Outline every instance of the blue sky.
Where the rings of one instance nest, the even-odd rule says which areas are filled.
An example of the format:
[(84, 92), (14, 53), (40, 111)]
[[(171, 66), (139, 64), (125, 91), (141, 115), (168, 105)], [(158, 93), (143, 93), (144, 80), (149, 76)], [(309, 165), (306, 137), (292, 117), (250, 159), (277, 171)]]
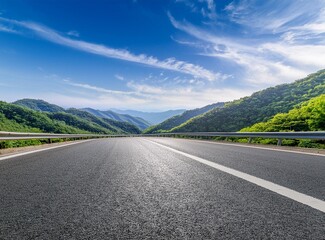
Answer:
[(94, 0), (90, 1), (64, 0), (1, 0), (0, 5), (0, 100), (8, 102), (23, 98), (39, 98), (66, 107), (91, 107), (99, 109), (115, 108), (154, 111), (182, 108), (190, 109), (221, 101), (228, 101), (249, 95), (255, 91), (279, 84), (291, 82), (325, 67), (325, 2), (321, 0), (259, 0), (196, 0)]

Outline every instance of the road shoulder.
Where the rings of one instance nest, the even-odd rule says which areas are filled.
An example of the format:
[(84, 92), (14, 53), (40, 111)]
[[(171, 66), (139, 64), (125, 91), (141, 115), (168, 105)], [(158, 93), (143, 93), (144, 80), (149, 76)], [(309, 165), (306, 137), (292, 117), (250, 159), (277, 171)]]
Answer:
[(16, 156), (16, 155), (32, 153), (36, 151), (45, 151), (45, 150), (54, 148), (59, 147), (68, 146), (72, 144), (83, 143), (81, 142), (89, 141), (87, 140), (78, 140), (74, 141), (71, 141), (55, 143), (38, 145), (34, 146), (30, 146), (13, 148), (4, 149), (0, 149), (0, 160)]

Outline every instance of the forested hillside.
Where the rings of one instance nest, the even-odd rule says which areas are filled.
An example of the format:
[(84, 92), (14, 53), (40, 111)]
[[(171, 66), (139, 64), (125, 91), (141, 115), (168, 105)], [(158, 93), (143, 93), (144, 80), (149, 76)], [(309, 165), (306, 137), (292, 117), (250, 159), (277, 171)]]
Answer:
[(145, 130), (144, 133), (154, 133), (163, 132), (171, 129), (178, 126), (179, 125), (194, 117), (207, 112), (215, 108), (219, 108), (224, 106), (224, 103), (217, 103), (209, 105), (208, 105), (204, 107), (186, 111), (185, 112), (181, 114), (168, 119), (158, 125), (152, 126)]
[(115, 112), (109, 110), (105, 111), (98, 110), (90, 108), (84, 108), (83, 111), (86, 111), (96, 116), (103, 118), (111, 119), (117, 121), (123, 122), (127, 122), (132, 124), (136, 126), (140, 129), (142, 130), (148, 128), (151, 124), (145, 120), (139, 117), (135, 117), (130, 115), (124, 114), (119, 114)]
[[(115, 121), (106, 121), (106, 125), (112, 125), (112, 132), (117, 130), (114, 128), (121, 129), (119, 128), (127, 129), (133, 132), (140, 132), (139, 129), (143, 130), (144, 129), (151, 125), (141, 118), (135, 117), (129, 115), (121, 114), (116, 113), (112, 111), (105, 111), (95, 110), (90, 108), (80, 109), (73, 109), (73, 111), (70, 109), (67, 110), (61, 107), (54, 104), (49, 103), (45, 101), (37, 99), (21, 99), (12, 103), (18, 105), (34, 110), (44, 112), (56, 113), (63, 112), (70, 113), (74, 115), (80, 111), (85, 112), (85, 111), (90, 113), (95, 117), (102, 119), (103, 118), (107, 118)], [(84, 116), (86, 120), (94, 121), (98, 123), (98, 119), (93, 119), (95, 118), (90, 119), (89, 115), (83, 114), (79, 114), (79, 117), (84, 118)], [(101, 125), (103, 121), (101, 120), (99, 125)]]
[(325, 94), (323, 94), (303, 103), (291, 110), (287, 113), (281, 113), (277, 114), (269, 120), (265, 122), (257, 123), (250, 127), (245, 128), (240, 131), (245, 132), (267, 132), (290, 131), (318, 131), (325, 130)]
[(90, 133), (90, 131), (81, 130), (74, 127), (68, 125), (61, 121), (56, 121), (52, 119), (45, 113), (40, 112), (36, 111), (23, 107), (3, 102), (0, 102), (0, 115), (2, 116), (2, 120), (6, 123), (1, 125), (1, 131), (26, 131), (24, 130), (35, 132), (61, 133)]
[(37, 99), (23, 99), (13, 102), (13, 104), (14, 104), (29, 108), (30, 109), (43, 112), (62, 112), (66, 111), (61, 107), (54, 104), (51, 104), (43, 100)]
[(141, 132), (139, 128), (134, 125), (127, 122), (121, 121), (117, 121), (110, 119), (98, 117), (88, 112), (81, 110), (73, 108), (69, 108), (71, 109), (66, 110), (66, 112), (79, 117), (81, 118), (97, 124), (100, 126), (110, 130), (114, 132), (120, 132), (121, 130), (127, 133), (139, 133)]
[[(30, 127), (19, 123), (14, 120), (9, 120), (1, 111), (0, 116), (0, 131), (20, 132), (41, 132), (41, 130), (37, 128)], [(0, 107), (2, 106), (2, 102), (0, 102)]]
[[(116, 123), (116, 125), (112, 126), (113, 122), (111, 124), (103, 119), (98, 118), (94, 116), (88, 116), (89, 118), (79, 116), (75, 113), (73, 114), (66, 112), (41, 112), (17, 105), (4, 102), (0, 102), (0, 131), (35, 132), (60, 133), (90, 133), (107, 134), (130, 133), (138, 133), (141, 131), (135, 127), (126, 123)], [(87, 116), (88, 112), (82, 112)]]
[(263, 90), (255, 93), (248, 97), (233, 101), (225, 104), (224, 108), (216, 108), (202, 115), (193, 118), (184, 123), (179, 126), (172, 129), (169, 131), (176, 132), (207, 131), (238, 131), (243, 128), (247, 127), (259, 122), (265, 122), (278, 113), (286, 113), (300, 103), (325, 93), (325, 69), (316, 73), (310, 75), (305, 78), (290, 84), (285, 84)]
[(52, 114), (48, 115), (49, 117), (59, 121), (64, 121), (65, 123), (69, 123), (69, 125), (88, 131), (92, 131), (104, 133), (108, 132), (113, 133), (141, 133), (140, 129), (134, 125), (130, 123), (126, 122), (121, 122), (113, 120), (105, 119), (94, 115), (85, 111), (73, 108), (65, 110), (65, 109), (61, 107), (47, 102), (42, 100), (30, 99), (24, 99), (14, 102), (13, 104), (29, 108), (33, 110)]

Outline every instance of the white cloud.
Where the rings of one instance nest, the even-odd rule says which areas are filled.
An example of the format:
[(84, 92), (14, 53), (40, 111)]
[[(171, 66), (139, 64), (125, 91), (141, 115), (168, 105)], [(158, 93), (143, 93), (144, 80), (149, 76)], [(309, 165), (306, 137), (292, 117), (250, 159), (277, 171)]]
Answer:
[(0, 25), (0, 31), (5, 32), (18, 34), (18, 31), (15, 30), (9, 27), (5, 26), (1, 24)]
[(216, 6), (214, 0), (200, 0), (200, 2), (205, 2), (207, 6), (206, 10), (203, 8), (201, 8), (201, 11), (203, 16), (208, 18), (212, 20), (215, 20), (217, 16), (216, 13)]
[(251, 29), (259, 30), (263, 32), (273, 31), (274, 32), (284, 32), (294, 25), (302, 25), (309, 21), (315, 21), (318, 17), (324, 7), (324, 0), (313, 0), (312, 3), (308, 1), (298, 1), (285, 0), (281, 1), (275, 0), (271, 0), (260, 2), (253, 0), (233, 0), (225, 9), (229, 15), (229, 19), (237, 23), (248, 27)]
[(320, 69), (325, 67), (325, 45), (297, 45), (299, 44), (293, 45), (288, 44), (284, 43), (278, 42), (276, 43), (271, 43), (263, 44), (261, 47), (272, 52), (279, 54), (286, 60), (291, 62), (301, 69)]
[(176, 3), (182, 3), (184, 4), (191, 9), (192, 12), (198, 12), (198, 8), (194, 2), (195, 1), (189, 0), (175, 0)]
[(207, 18), (213, 21), (216, 20), (217, 16), (216, 11), (216, 7), (215, 0), (177, 0), (174, 2), (178, 3), (182, 3), (184, 4), (191, 9), (192, 12), (199, 13), (205, 18)]
[(77, 37), (81, 36), (80, 35), (80, 33), (78, 31), (72, 30), (68, 32), (67, 31), (67, 35)]
[[(208, 42), (214, 44), (214, 47), (219, 48), (220, 45), (225, 46), (229, 46), (234, 48), (249, 49), (251, 48), (239, 43), (238, 43), (230, 38), (221, 37), (214, 35), (214, 34), (199, 28), (187, 22), (180, 22), (175, 19), (171, 14), (170, 12), (167, 12), (170, 21), (175, 28), (185, 32), (190, 35), (196, 38), (205, 42), (205, 45), (207, 41)], [(187, 41), (179, 41), (179, 43), (184, 44), (191, 45), (191, 42)], [(200, 46), (199, 43), (195, 43), (195, 47)]]
[(104, 88), (95, 86), (89, 84), (79, 83), (74, 82), (70, 80), (65, 79), (64, 82), (69, 85), (77, 87), (95, 91), (99, 93), (111, 94), (116, 95), (138, 95), (138, 93), (136, 92), (122, 91), (118, 91)]
[(42, 25), (31, 22), (18, 21), (9, 19), (1, 18), (0, 16), (1, 21), (25, 28), (31, 30), (38, 35), (43, 38), (49, 41), (72, 48), (82, 51), (94, 54), (103, 56), (109, 58), (119, 59), (125, 61), (138, 63), (152, 67), (169, 70), (191, 75), (194, 77), (199, 78), (205, 79), (209, 81), (213, 81), (218, 80), (224, 78), (223, 74), (213, 72), (202, 67), (198, 65), (196, 65), (183, 61), (177, 60), (174, 58), (168, 58), (164, 60), (160, 60), (152, 56), (148, 56), (144, 54), (136, 55), (126, 50), (122, 49), (117, 49), (108, 47), (103, 45), (91, 43), (79, 40), (76, 40), (69, 38), (63, 36), (51, 29)]
[(259, 4), (254, 0), (237, 0), (230, 3), (225, 9), (228, 13), (231, 20), (251, 30), (256, 32), (269, 34), (270, 32), (274, 34), (283, 34), (282, 39), (286, 40), (291, 43), (301, 40), (305, 41), (308, 40), (316, 40), (318, 35), (322, 35), (321, 39), (323, 44), (325, 33), (325, 2), (322, 0), (313, 0), (312, 3), (308, 1), (294, 1), (286, 0), (282, 1), (274, 0), (269, 0), (262, 3), (264, 4)]
[[(170, 21), (174, 27), (201, 41), (192, 45), (192, 41), (177, 41), (178, 43), (183, 44), (197, 48), (201, 48), (201, 55), (217, 58), (237, 65), (236, 70), (241, 68), (245, 71), (240, 76), (243, 82), (255, 86), (266, 87), (282, 83), (286, 83), (303, 77), (310, 73), (325, 67), (325, 41), (323, 40), (325, 36), (325, 10), (324, 12), (325, 3), (317, 0), (314, 5), (304, 1), (283, 1), (276, 5), (274, 0), (266, 1), (256, 7), (256, 1), (244, 0), (231, 2), (225, 9), (228, 13), (231, 20), (239, 24), (250, 33), (250, 37), (242, 38), (230, 36), (226, 37), (217, 36), (215, 29), (209, 29), (195, 26), (185, 21), (177, 21), (169, 12), (168, 15)], [(268, 37), (263, 36), (264, 32), (268, 34)]]
[(116, 73), (115, 78), (121, 81), (125, 80), (124, 79), (124, 77), (118, 74), (117, 75)]
[(156, 86), (152, 86), (144, 84), (139, 84), (132, 82), (128, 82), (127, 86), (132, 89), (133, 89), (137, 92), (138, 92), (149, 95), (162, 94), (166, 93), (165, 92), (161, 87)]
[(228, 101), (249, 95), (254, 91), (251, 89), (244, 89), (222, 88), (218, 89), (189, 87), (170, 86), (170, 87), (145, 84), (139, 84), (131, 81), (127, 83), (128, 91), (118, 91), (87, 84), (73, 82), (70, 80), (65, 80), (65, 84), (78, 88), (86, 90), (86, 93), (80, 91), (75, 97), (72, 94), (66, 95), (49, 94), (49, 96), (57, 96), (50, 98), (51, 102), (61, 105), (72, 107), (84, 107), (89, 106), (104, 109), (108, 109), (113, 107), (118, 108), (127, 108), (141, 110), (157, 110), (157, 105), (161, 111), (163, 110), (182, 108), (193, 109), (191, 108), (201, 107), (215, 102)]

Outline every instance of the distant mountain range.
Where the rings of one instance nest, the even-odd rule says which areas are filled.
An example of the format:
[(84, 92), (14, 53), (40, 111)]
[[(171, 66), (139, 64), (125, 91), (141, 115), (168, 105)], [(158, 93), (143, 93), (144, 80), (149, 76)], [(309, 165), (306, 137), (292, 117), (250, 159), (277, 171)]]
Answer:
[(182, 113), (186, 111), (185, 109), (171, 110), (160, 112), (145, 112), (132, 110), (128, 110), (110, 109), (113, 111), (117, 113), (123, 114), (127, 114), (135, 117), (139, 117), (145, 120), (151, 124), (149, 125), (152, 125), (160, 123), (176, 115), (182, 114)]
[(147, 121), (139, 117), (132, 116), (127, 114), (121, 114), (114, 112), (110, 110), (105, 111), (97, 110), (90, 108), (83, 108), (82, 110), (86, 111), (96, 116), (104, 118), (112, 119), (118, 121), (128, 122), (136, 126), (140, 129), (143, 130), (149, 127), (151, 124)]
[[(127, 122), (137, 127), (142, 130), (150, 126), (152, 124), (150, 124), (146, 121), (138, 117), (134, 117), (129, 115), (126, 115), (115, 113), (111, 111), (103, 111), (95, 110), (90, 108), (86, 108), (84, 109), (80, 109), (82, 110), (90, 113), (98, 117), (105, 118), (113, 120), (120, 122)], [(14, 104), (26, 107), (37, 111), (54, 113), (61, 112), (67, 112), (69, 113), (71, 109), (65, 110), (65, 109), (61, 107), (47, 102), (42, 100), (34, 99), (23, 99), (21, 100), (16, 101), (12, 104)], [(74, 112), (76, 112), (76, 109), (74, 109)]]
[(224, 105), (225, 104), (223, 102), (212, 104), (201, 108), (197, 108), (192, 110), (188, 110), (179, 115), (174, 116), (166, 120), (161, 123), (154, 126), (152, 126), (145, 130), (144, 133), (148, 133), (163, 132), (170, 130), (175, 127), (176, 127), (190, 119), (197, 116), (205, 113), (215, 108), (220, 108), (224, 106)]
[[(145, 112), (129, 110), (120, 110), (116, 109), (114, 110), (109, 110), (103, 111), (90, 108), (83, 108), (82, 110), (90, 113), (98, 117), (110, 119), (117, 121), (123, 122), (127, 122), (136, 126), (141, 130), (143, 130), (151, 126), (151, 125), (159, 123), (173, 116), (181, 113), (186, 110), (173, 110), (161, 112)], [(15, 101), (14, 104), (22, 106), (38, 111), (54, 113), (57, 112), (67, 112), (68, 110), (54, 104), (49, 103), (45, 101), (36, 99), (20, 99), (22, 100)]]
[[(34, 132), (61, 133), (87, 133), (110, 134), (123, 134), (132, 133), (136, 134), (142, 132), (135, 126), (126, 122), (119, 122), (114, 120), (97, 117), (87, 112), (76, 109), (71, 109), (65, 110), (55, 105), (44, 102), (46, 101), (30, 99), (18, 100), (15, 104), (12, 103), (0, 102), (0, 131)], [(38, 109), (36, 110), (30, 108), (32, 108)]]

